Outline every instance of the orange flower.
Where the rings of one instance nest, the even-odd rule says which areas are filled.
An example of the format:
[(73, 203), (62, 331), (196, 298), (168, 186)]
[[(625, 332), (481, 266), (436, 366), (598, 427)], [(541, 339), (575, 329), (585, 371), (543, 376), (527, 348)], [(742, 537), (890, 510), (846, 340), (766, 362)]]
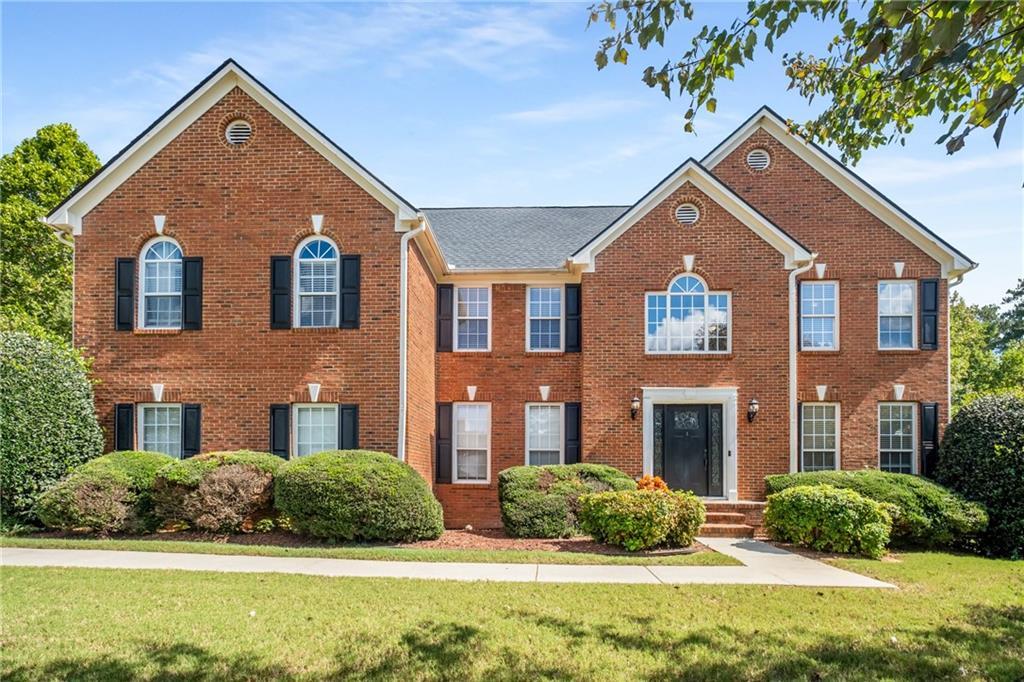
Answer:
[(637, 488), (640, 490), (655, 490), (668, 492), (669, 488), (662, 478), (655, 476), (645, 475), (637, 481)]

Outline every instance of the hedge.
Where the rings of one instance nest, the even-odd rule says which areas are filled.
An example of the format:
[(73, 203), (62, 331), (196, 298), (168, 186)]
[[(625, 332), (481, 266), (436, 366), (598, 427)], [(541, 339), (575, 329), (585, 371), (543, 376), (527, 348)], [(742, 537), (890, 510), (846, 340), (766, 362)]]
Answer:
[(143, 532), (153, 530), (157, 524), (151, 494), (156, 472), (174, 460), (162, 453), (123, 451), (112, 453), (89, 461), (78, 467), (66, 478), (42, 494), (37, 502), (35, 510), (39, 518), (47, 527), (65, 530), (86, 529), (102, 533), (117, 532)]
[(990, 555), (1024, 559), (1024, 398), (1009, 394), (982, 397), (960, 409), (946, 429), (941, 443), (936, 476), (938, 480), (969, 499), (984, 504), (989, 513), (989, 525), (982, 537), (981, 551)]
[(295, 531), (316, 537), (341, 541), (410, 541), (438, 538), (443, 531), (442, 509), (425, 480), (407, 464), (386, 453), (353, 450), (323, 452), (290, 461), (281, 468), (276, 477), (274, 495), (276, 508), (287, 517)]
[(87, 376), (86, 364), (76, 351), (58, 343), (34, 337), (23, 332), (0, 332), (0, 488), (0, 516), (31, 523), (35, 520), (33, 507), (40, 494), (66, 476), (72, 468), (100, 454), (103, 446), (103, 436), (95, 417), (92, 386)]
[(887, 506), (863, 496), (853, 490), (826, 485), (792, 487), (768, 496), (764, 517), (764, 523), (769, 535), (775, 540), (803, 545), (820, 551), (861, 554), (873, 558), (881, 558), (890, 539), (891, 518), (886, 510)]
[(853, 490), (873, 500), (894, 505), (892, 539), (894, 544), (937, 548), (950, 547), (965, 548), (971, 546), (987, 525), (987, 515), (983, 507), (930, 480), (917, 476), (869, 470), (856, 471), (822, 471), (768, 476), (765, 480), (769, 493), (776, 493), (789, 488), (806, 485), (826, 485)]
[(631, 490), (636, 488), (636, 482), (624, 472), (609, 466), (587, 463), (566, 465), (522, 466), (509, 468), (499, 474), (499, 497), (502, 520), (506, 534), (512, 537), (552, 538), (573, 536), (581, 533), (577, 518), (580, 495), (604, 491)]
[(646, 488), (637, 490), (614, 491), (584, 495), (580, 499), (579, 519), (581, 527), (599, 542), (621, 546), (631, 552), (660, 546), (671, 547), (687, 547), (692, 544), (705, 519), (705, 505), (691, 492), (672, 492), (656, 488)]

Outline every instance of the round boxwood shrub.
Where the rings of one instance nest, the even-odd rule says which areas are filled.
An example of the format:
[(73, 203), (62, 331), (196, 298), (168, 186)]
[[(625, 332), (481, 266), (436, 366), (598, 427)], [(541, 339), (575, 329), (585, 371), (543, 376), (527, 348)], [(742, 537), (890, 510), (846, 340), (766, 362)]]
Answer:
[(92, 387), (88, 379), (86, 365), (77, 351), (55, 342), (34, 337), (24, 333), (0, 331), (0, 490), (0, 515), (5, 519), (16, 518), (24, 522), (34, 522), (33, 508), (38, 495), (67, 475), (71, 468), (101, 454), (103, 438), (95, 416)]
[(290, 461), (278, 472), (275, 485), (275, 503), (278, 510), (289, 518), (292, 526), (298, 532), (321, 538), (343, 541), (410, 541), (438, 538), (443, 531), (442, 509), (425, 480), (407, 464), (386, 453), (352, 450), (324, 452)]
[(941, 482), (970, 499), (984, 504), (989, 513), (989, 525), (982, 538), (981, 549), (991, 555), (1024, 559), (1024, 399), (1014, 395), (1004, 394), (983, 397), (960, 409), (946, 429), (941, 443), (936, 477)]
[(891, 518), (884, 505), (861, 495), (853, 490), (826, 485), (792, 487), (769, 496), (764, 514), (764, 524), (770, 536), (775, 540), (803, 545), (820, 551), (861, 554), (873, 558), (881, 558), (890, 539)]
[(161, 453), (129, 451), (111, 453), (89, 461), (73, 470), (71, 474), (41, 495), (34, 510), (46, 527), (65, 530), (86, 529), (102, 533), (151, 531), (156, 525), (151, 494), (156, 472), (174, 460)]
[(154, 497), (157, 515), (163, 522), (171, 524), (183, 523), (200, 530), (216, 532), (233, 532), (249, 529), (256, 521), (273, 513), (272, 503), (274, 476), (283, 462), (278, 456), (245, 450), (208, 453), (187, 459), (174, 461), (157, 472), (154, 488)]
[(597, 492), (636, 489), (636, 482), (624, 472), (609, 466), (588, 463), (566, 465), (522, 466), (509, 468), (499, 473), (499, 501), (505, 533), (512, 537), (531, 538), (547, 538), (568, 537), (580, 534), (581, 530), (577, 521), (580, 495)]
[(654, 490), (629, 490), (597, 493), (582, 496), (579, 501), (579, 519), (582, 529), (598, 542), (620, 546), (630, 551), (636, 551), (659, 546), (665, 542), (672, 527), (676, 509), (672, 494)]
[(884, 472), (876, 470), (856, 471), (823, 471), (767, 476), (766, 481), (768, 492), (773, 493), (801, 485), (826, 485), (853, 490), (868, 498), (894, 506), (892, 536), (893, 544), (930, 547), (971, 547), (986, 526), (989, 519), (983, 507), (930, 480), (917, 476)]

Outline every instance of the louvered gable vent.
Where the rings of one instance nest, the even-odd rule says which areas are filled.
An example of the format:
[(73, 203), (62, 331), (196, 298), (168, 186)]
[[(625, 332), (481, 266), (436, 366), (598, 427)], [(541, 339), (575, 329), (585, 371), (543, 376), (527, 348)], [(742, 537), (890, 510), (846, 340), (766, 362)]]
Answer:
[(674, 213), (677, 221), (685, 225), (691, 225), (697, 222), (699, 218), (699, 209), (693, 204), (686, 203), (679, 206)]
[(747, 162), (749, 167), (756, 171), (761, 171), (766, 169), (770, 164), (771, 159), (769, 153), (763, 149), (752, 149), (747, 155)]
[(252, 133), (252, 129), (250, 123), (244, 120), (236, 120), (228, 124), (225, 132), (228, 142), (233, 145), (242, 145), (250, 140)]

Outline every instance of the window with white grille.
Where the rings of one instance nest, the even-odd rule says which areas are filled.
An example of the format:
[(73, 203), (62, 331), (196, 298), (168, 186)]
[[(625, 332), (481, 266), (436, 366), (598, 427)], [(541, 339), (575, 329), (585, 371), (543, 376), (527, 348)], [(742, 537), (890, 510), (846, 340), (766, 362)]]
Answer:
[(489, 351), (490, 311), (490, 287), (457, 287), (455, 301), (456, 305), (455, 324), (455, 351)]
[(878, 338), (879, 348), (884, 350), (897, 349), (915, 349), (916, 315), (916, 282), (911, 280), (896, 280), (878, 282)]
[(152, 452), (160, 452), (175, 458), (180, 458), (182, 453), (181, 449), (182, 435), (181, 405), (173, 404), (156, 404), (152, 405), (141, 405), (138, 414), (138, 441), (141, 450)]
[(313, 405), (295, 405), (295, 412), (295, 451), (298, 456), (304, 456), (320, 452), (338, 450), (338, 417), (336, 404), (317, 404)]
[(528, 287), (528, 351), (559, 351), (562, 347), (561, 337), (563, 320), (562, 299), (563, 287)]
[(296, 253), (297, 304), (295, 308), (295, 327), (338, 327), (338, 251), (333, 242), (325, 238), (317, 237), (301, 243)]
[(838, 468), (839, 429), (839, 409), (837, 404), (829, 403), (803, 403), (801, 407), (801, 471), (833, 470)]
[(708, 292), (705, 283), (699, 277), (692, 275), (682, 275), (673, 280), (667, 292), (646, 293), (646, 350), (647, 354), (672, 353), (727, 353), (731, 348), (730, 325), (730, 311), (731, 295), (726, 292)]
[(563, 463), (563, 440), (562, 436), (563, 410), (562, 404), (539, 403), (526, 405), (526, 429), (527, 465), (555, 465)]
[(835, 350), (838, 346), (838, 283), (834, 281), (811, 281), (800, 282), (800, 334), (802, 350)]
[(154, 240), (143, 250), (140, 305), (141, 327), (149, 329), (180, 329), (182, 322), (182, 252), (180, 247), (174, 240), (165, 237)]
[(879, 408), (879, 466), (882, 471), (897, 473), (914, 473), (915, 454), (916, 412), (914, 403), (880, 403)]
[(453, 406), (454, 432), (454, 450), (455, 456), (453, 481), (457, 483), (464, 482), (485, 483), (489, 478), (490, 430), (490, 405), (486, 403), (458, 403)]

